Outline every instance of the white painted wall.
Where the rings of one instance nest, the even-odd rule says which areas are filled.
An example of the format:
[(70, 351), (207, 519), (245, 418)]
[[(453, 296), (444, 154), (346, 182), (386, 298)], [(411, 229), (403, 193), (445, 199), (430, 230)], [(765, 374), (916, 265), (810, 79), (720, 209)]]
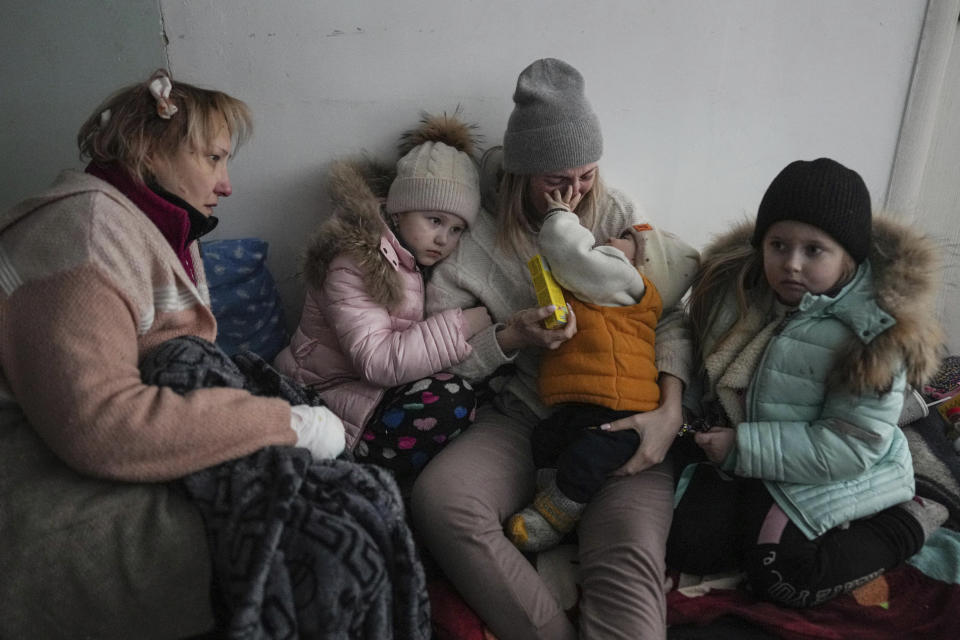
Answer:
[[(106, 64), (97, 82), (129, 83), (128, 65), (117, 68), (116, 61), (147, 52), (140, 77), (149, 75), (157, 55), (166, 55), (175, 78), (222, 89), (250, 103), (258, 125), (254, 139), (232, 165), (234, 195), (220, 206), (217, 237), (261, 236), (271, 243), (270, 263), (295, 324), (303, 294), (296, 275), (299, 254), (308, 235), (327, 212), (322, 178), (331, 159), (365, 150), (391, 159), (398, 134), (415, 124), (421, 110), (451, 110), (460, 103), (490, 144), (499, 143), (512, 104), (511, 97), (518, 72), (536, 57), (553, 56), (568, 60), (584, 73), (590, 98), (602, 121), (606, 148), (602, 166), (607, 181), (633, 195), (659, 224), (682, 233), (697, 246), (738, 217), (752, 214), (771, 178), (790, 160), (829, 155), (860, 171), (878, 204), (885, 195), (927, 0), (595, 0), (425, 0), (402, 2), (362, 0), (155, 0), (169, 44), (159, 51), (135, 27), (148, 34), (155, 26), (149, 11), (121, 10), (127, 3), (89, 0), (14, 0), (21, 9), (16, 27), (3, 26), (0, 35), (16, 35), (17, 63), (0, 62), (5, 151), (10, 128), (29, 128), (31, 139), (62, 142), (63, 149), (23, 147), (3, 158), (6, 187), (56, 160), (61, 167), (75, 161), (74, 132), (96, 101), (74, 98), (75, 88), (60, 81), (79, 62), (85, 70), (98, 66), (75, 51), (92, 45)], [(92, 7), (106, 4), (123, 19), (55, 19), (49, 10), (29, 13), (35, 6)], [(36, 101), (8, 99), (8, 92), (41, 86), (49, 91), (59, 117), (35, 116)]]
[(80, 167), (76, 139), (81, 124), (104, 98), (118, 88), (147, 77), (152, 70), (165, 65), (159, 9), (157, 0), (3, 0), (0, 5), (0, 40), (3, 44), (0, 64), (0, 211), (52, 183), (59, 171), (68, 167)]
[(605, 134), (603, 171), (608, 181), (632, 194), (661, 225), (677, 230), (698, 246), (737, 217), (753, 213), (769, 180), (790, 160), (829, 155), (860, 171), (878, 203), (885, 193), (926, 4), (925, 0), (834, 0), (596, 1), (424, 0), (417, 2), (235, 0), (231, 2), (161, 1), (173, 76), (214, 85), (248, 100), (257, 117), (257, 137), (233, 164), (234, 196), (220, 208), (220, 236), (259, 234), (271, 243), (271, 264), (291, 309), (300, 307), (301, 289), (295, 281), (298, 255), (306, 236), (327, 211), (322, 183), (329, 160), (364, 149), (391, 157), (398, 134), (415, 123), (420, 110), (450, 110), (460, 103), (491, 145), (499, 142), (512, 106), (511, 97), (518, 72), (532, 60), (546, 56), (563, 57), (582, 71)]
[(917, 226), (937, 240), (944, 257), (945, 268), (937, 305), (937, 315), (945, 329), (948, 353), (960, 354), (960, 317), (957, 313), (957, 296), (960, 291), (960, 190), (956, 184), (960, 172), (960, 122), (956, 117), (960, 102), (960, 0), (931, 0), (928, 7), (909, 96), (888, 190), (887, 203), (908, 220), (915, 221)]
[(957, 312), (960, 292), (960, 189), (957, 182), (960, 177), (960, 123), (956, 116), (960, 109), (960, 32), (955, 23), (950, 55), (937, 113), (931, 148), (927, 156), (918, 209), (918, 218), (926, 231), (940, 238), (946, 258), (943, 288), (938, 301), (938, 313), (947, 332), (948, 352), (960, 355), (960, 316)]

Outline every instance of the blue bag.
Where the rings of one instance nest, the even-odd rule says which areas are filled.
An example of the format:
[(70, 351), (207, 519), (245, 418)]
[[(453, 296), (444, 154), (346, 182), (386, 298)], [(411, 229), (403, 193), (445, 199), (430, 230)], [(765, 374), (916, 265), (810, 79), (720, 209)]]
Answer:
[(218, 324), (216, 343), (229, 355), (251, 350), (269, 363), (289, 341), (282, 307), (275, 281), (266, 266), (268, 242), (257, 238), (241, 238), (208, 241), (201, 244), (203, 262), (211, 298), (211, 307)]

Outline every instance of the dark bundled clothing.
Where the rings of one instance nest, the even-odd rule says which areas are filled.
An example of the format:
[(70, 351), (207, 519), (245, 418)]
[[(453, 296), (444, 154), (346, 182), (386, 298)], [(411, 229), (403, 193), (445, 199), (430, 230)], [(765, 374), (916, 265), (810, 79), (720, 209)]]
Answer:
[(559, 407), (554, 414), (538, 423), (531, 436), (534, 464), (538, 469), (557, 468), (556, 484), (566, 497), (577, 502), (588, 502), (599, 490), (610, 474), (628, 461), (635, 453), (640, 443), (638, 433), (631, 429), (620, 431), (602, 431), (598, 429), (599, 425), (634, 415), (635, 411), (619, 411), (596, 405), (578, 404), (566, 404)]
[[(424, 576), (405, 517), (399, 492), (388, 471), (342, 459), (314, 462), (306, 449), (291, 447), (267, 447), (247, 456), (197, 472), (178, 481), (200, 510), (206, 527), (214, 574), (213, 597), (219, 630), (224, 637), (250, 639), (309, 638), (430, 638), (430, 616)], [(165, 342), (140, 362), (144, 383), (168, 387), (182, 394), (201, 387), (242, 387), (257, 395), (281, 397), (292, 404), (323, 405), (316, 392), (286, 379), (255, 354), (243, 353), (230, 358), (216, 346), (200, 338), (188, 336)]]
[(741, 568), (746, 571), (751, 588), (758, 597), (789, 607), (801, 608), (819, 605), (872, 580), (885, 571), (897, 566), (920, 549), (925, 540), (922, 526), (902, 508), (895, 506), (868, 517), (852, 521), (845, 527), (835, 527), (811, 541), (782, 513), (761, 480), (727, 475), (712, 465), (699, 464), (677, 507), (674, 522), (698, 522), (696, 527), (672, 527), (667, 546), (667, 565), (684, 572), (700, 575), (720, 573)]
[(949, 518), (943, 526), (960, 531), (960, 458), (945, 434), (947, 425), (938, 412), (932, 411), (927, 416), (903, 426), (913, 461), (917, 495), (934, 500), (946, 506), (949, 512)]

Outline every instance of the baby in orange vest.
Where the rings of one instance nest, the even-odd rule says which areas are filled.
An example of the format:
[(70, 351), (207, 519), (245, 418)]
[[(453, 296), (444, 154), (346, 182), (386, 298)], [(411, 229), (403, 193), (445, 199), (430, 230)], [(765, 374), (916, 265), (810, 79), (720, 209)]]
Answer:
[(538, 490), (533, 503), (511, 517), (506, 526), (507, 535), (521, 551), (541, 551), (556, 545), (576, 525), (590, 498), (598, 491), (610, 473), (629, 461), (640, 443), (635, 430), (601, 431), (599, 425), (659, 407), (658, 373), (654, 358), (655, 330), (663, 309), (675, 308), (690, 285), (699, 265), (699, 253), (673, 235), (644, 224), (627, 227), (620, 236), (599, 244), (574, 212), (580, 198), (569, 190), (562, 196), (558, 190), (547, 196), (549, 207), (538, 236), (539, 247), (577, 320), (577, 333), (555, 350), (543, 353), (539, 379), (541, 400), (557, 409), (535, 427), (532, 436), (533, 458), (538, 471)]

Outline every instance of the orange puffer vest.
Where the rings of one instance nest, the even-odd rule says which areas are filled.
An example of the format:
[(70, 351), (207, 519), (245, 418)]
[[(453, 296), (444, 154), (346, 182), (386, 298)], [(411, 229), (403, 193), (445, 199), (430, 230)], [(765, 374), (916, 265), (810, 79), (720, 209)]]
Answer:
[(585, 403), (603, 406), (611, 409), (642, 412), (656, 409), (659, 405), (659, 391), (654, 354), (656, 324), (662, 312), (661, 296), (655, 286), (644, 276), (646, 290), (640, 302), (629, 306), (603, 306), (586, 303), (565, 292), (568, 303), (575, 311), (578, 330), (575, 336), (555, 350), (544, 352), (541, 362), (539, 386), (542, 401), (549, 406), (564, 403)]

